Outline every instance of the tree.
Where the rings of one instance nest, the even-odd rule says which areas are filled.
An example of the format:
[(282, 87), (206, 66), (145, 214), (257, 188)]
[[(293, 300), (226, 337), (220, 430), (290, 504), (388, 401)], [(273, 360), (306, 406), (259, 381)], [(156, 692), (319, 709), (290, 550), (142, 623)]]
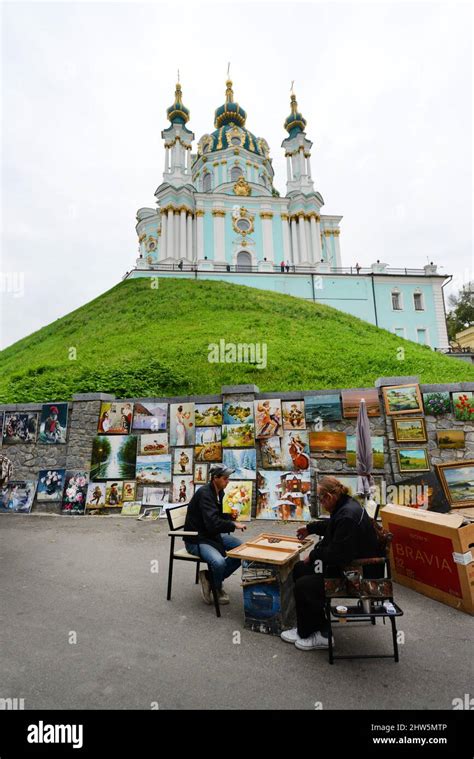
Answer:
[(450, 295), (448, 299), (448, 303), (451, 308), (447, 316), (448, 337), (452, 341), (456, 340), (456, 334), (474, 325), (474, 293), (473, 286), (471, 285), (461, 291), (456, 295)]

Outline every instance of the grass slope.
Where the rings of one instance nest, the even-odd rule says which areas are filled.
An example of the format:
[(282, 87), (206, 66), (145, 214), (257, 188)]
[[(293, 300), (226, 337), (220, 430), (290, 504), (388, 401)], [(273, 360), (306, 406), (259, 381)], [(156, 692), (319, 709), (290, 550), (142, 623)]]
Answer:
[[(420, 382), (429, 383), (474, 380), (474, 368), (458, 360), (447, 358), (337, 310), (293, 297), (222, 282), (162, 279), (157, 289), (152, 289), (150, 279), (143, 278), (123, 282), (91, 302), (0, 352), (0, 403), (70, 399), (77, 392), (110, 392), (119, 397), (134, 397), (218, 393), (222, 384), (254, 383), (263, 391), (361, 387), (371, 386), (377, 377), (393, 375), (420, 375)], [(233, 343), (267, 343), (267, 368), (261, 369), (247, 363), (209, 363), (208, 345), (221, 339)], [(70, 348), (77, 350), (76, 360), (70, 360)], [(404, 360), (399, 358), (401, 345), (405, 351)]]

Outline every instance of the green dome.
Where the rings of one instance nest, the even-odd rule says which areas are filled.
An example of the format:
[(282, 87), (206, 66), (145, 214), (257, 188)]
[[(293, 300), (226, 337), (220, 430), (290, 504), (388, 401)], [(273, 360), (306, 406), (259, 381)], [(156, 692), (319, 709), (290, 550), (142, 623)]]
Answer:
[(167, 118), (172, 123), (186, 124), (189, 121), (190, 113), (189, 109), (184, 106), (182, 102), (182, 93), (180, 84), (176, 84), (175, 101), (167, 110)]
[(233, 101), (232, 81), (228, 80), (226, 83), (226, 103), (215, 110), (215, 119), (214, 124), (216, 128), (219, 128), (226, 124), (232, 123), (242, 127), (245, 125), (247, 115), (244, 109), (237, 103)]
[(238, 126), (232, 121), (225, 124), (211, 134), (208, 141), (203, 144), (209, 146), (207, 150), (203, 150), (203, 153), (213, 152), (226, 149), (231, 147), (238, 148), (243, 148), (260, 156), (266, 156), (262, 146), (262, 141), (246, 129)]
[(292, 94), (291, 99), (291, 113), (287, 118), (284, 123), (284, 127), (289, 133), (290, 137), (293, 137), (300, 132), (304, 132), (307, 123), (302, 114), (298, 111), (297, 107), (296, 96)]

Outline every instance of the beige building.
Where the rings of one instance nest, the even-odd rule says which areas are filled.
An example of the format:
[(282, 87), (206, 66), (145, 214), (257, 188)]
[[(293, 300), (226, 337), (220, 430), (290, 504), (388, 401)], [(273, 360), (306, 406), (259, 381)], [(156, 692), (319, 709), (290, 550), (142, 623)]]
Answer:
[(471, 326), (466, 329), (456, 334), (455, 339), (456, 343), (463, 349), (470, 349), (470, 351), (474, 353), (474, 326)]

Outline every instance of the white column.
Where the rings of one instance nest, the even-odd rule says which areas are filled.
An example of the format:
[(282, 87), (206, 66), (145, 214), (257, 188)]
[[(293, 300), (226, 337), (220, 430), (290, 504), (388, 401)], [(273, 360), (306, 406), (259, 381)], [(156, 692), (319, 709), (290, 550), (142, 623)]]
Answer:
[(198, 210), (196, 213), (196, 247), (197, 249), (196, 254), (198, 260), (204, 259), (204, 233), (203, 229), (204, 225), (203, 212)]
[(306, 172), (305, 169), (305, 161), (304, 150), (300, 149), (299, 157), (300, 159), (300, 164), (301, 168), (300, 173), (301, 176), (304, 176)]
[(310, 156), (308, 155), (307, 159), (306, 157), (307, 171), (307, 175), (310, 180), (311, 178), (311, 167)]
[(187, 233), (186, 237), (187, 241), (187, 259), (192, 262), (193, 258), (193, 221), (192, 214), (188, 212), (187, 221)]
[(186, 210), (181, 208), (180, 215), (180, 245), (179, 249), (181, 254), (179, 255), (180, 259), (186, 259), (186, 253), (187, 249), (186, 244)]
[(322, 257), (320, 238), (320, 234), (318, 231), (318, 225), (315, 216), (311, 214), (310, 222), (311, 236), (313, 256), (313, 262), (319, 263)]
[(307, 250), (308, 254), (308, 260), (310, 264), (313, 264), (314, 262), (313, 248), (311, 238), (311, 231), (310, 224), (309, 220), (305, 218), (304, 223)]
[(282, 216), (283, 240), (283, 257), (286, 265), (286, 261), (291, 261), (291, 248), (290, 233), (288, 217), (283, 218)]
[(287, 155), (287, 181), (292, 181), (291, 168), (291, 159), (289, 155)]
[(166, 259), (167, 255), (167, 246), (168, 242), (167, 233), (167, 212), (163, 210), (161, 212), (161, 225), (160, 248), (160, 260)]
[(170, 151), (169, 147), (165, 147), (165, 173), (169, 173), (170, 167)]
[(293, 255), (292, 256), (292, 262), (295, 266), (298, 264), (300, 259), (299, 252), (298, 240), (297, 231), (297, 223), (295, 218), (291, 222), (292, 251)]
[(269, 218), (264, 215), (261, 219), (262, 228), (263, 248), (263, 255), (267, 260), (267, 262), (274, 263), (273, 242), (272, 218)]
[(336, 231), (338, 232), (334, 234), (335, 254), (335, 266), (340, 269), (342, 265), (341, 260), (340, 244), (339, 239), (339, 230)]
[(308, 255), (306, 241), (304, 214), (300, 214), (298, 223), (299, 233), (300, 263), (308, 263)]
[(175, 233), (174, 212), (171, 208), (168, 212), (168, 237), (167, 258), (175, 258), (174, 248), (175, 246)]
[(220, 214), (216, 215), (213, 215), (214, 235), (215, 257), (216, 262), (222, 263), (226, 261), (225, 256), (225, 216)]

